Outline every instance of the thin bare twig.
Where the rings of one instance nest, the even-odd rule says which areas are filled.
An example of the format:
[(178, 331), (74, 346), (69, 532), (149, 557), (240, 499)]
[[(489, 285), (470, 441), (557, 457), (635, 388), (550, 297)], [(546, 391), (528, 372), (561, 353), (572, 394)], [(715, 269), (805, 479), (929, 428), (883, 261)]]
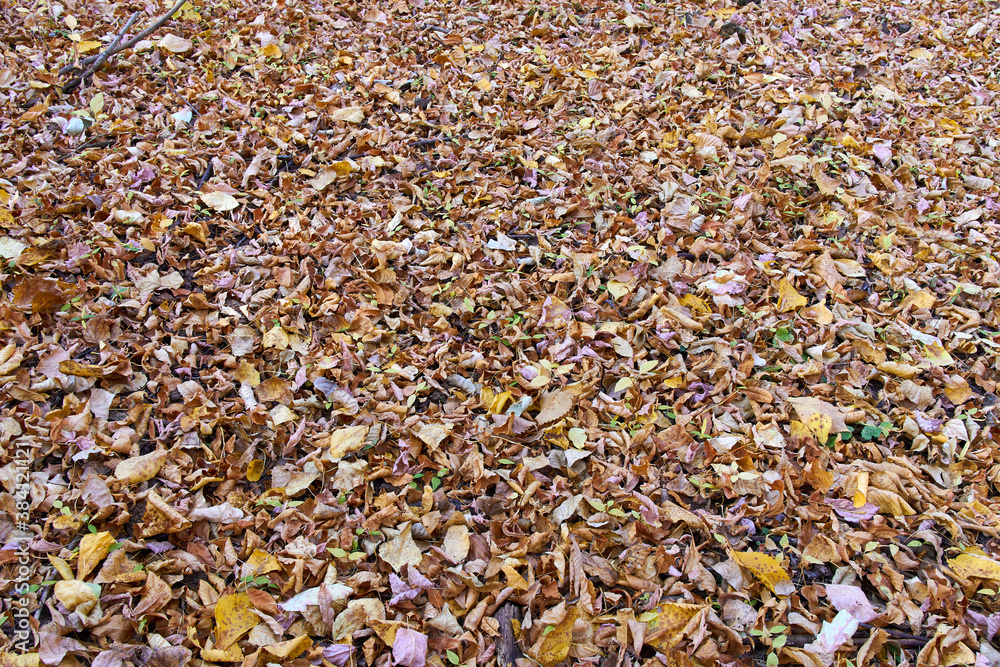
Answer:
[[(95, 62), (102, 57), (106, 60), (110, 56), (130, 48), (147, 37), (161, 27), (174, 16), (187, 0), (176, 0), (174, 5), (163, 15), (148, 27), (126, 42), (116, 47), (107, 49), (105, 52), (97, 56), (92, 56), (81, 61), (80, 65), (87, 66)], [(79, 67), (76, 65), (70, 65), (60, 69), (60, 74), (64, 75)]]
[(119, 32), (109, 47), (99, 54), (91, 66), (79, 76), (71, 80), (65, 85), (62, 88), (63, 93), (70, 93), (83, 83), (85, 79), (93, 74), (106, 60), (114, 51), (124, 35), (138, 19), (140, 11), (134, 12), (125, 25)]

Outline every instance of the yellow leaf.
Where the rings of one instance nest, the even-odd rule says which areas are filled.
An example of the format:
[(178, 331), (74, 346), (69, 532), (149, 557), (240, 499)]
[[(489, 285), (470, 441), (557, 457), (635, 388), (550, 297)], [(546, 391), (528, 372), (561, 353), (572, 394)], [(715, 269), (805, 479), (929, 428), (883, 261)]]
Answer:
[(287, 349), (289, 345), (289, 337), (279, 324), (275, 324), (273, 328), (269, 330), (264, 334), (262, 343), (264, 348), (275, 348), (281, 350)]
[(391, 621), (376, 619), (369, 619), (367, 623), (370, 628), (375, 631), (376, 635), (388, 646), (394, 645), (397, 630), (403, 627), (406, 627), (406, 623), (399, 621)]
[(191, 222), (183, 227), (182, 232), (186, 234), (204, 246), (207, 246), (208, 241), (205, 229), (202, 225), (196, 222)]
[(631, 290), (631, 285), (626, 283), (620, 282), (616, 280), (610, 280), (607, 284), (608, 291), (616, 300), (620, 300), (624, 296)]
[(282, 52), (279, 46), (273, 43), (271, 43), (261, 49), (261, 54), (266, 57), (271, 58), (278, 58), (282, 56)]
[(948, 561), (955, 574), (964, 580), (977, 579), (982, 579), (994, 581), (1000, 581), (1000, 564), (977, 550), (967, 549), (966, 552)]
[(0, 667), (38, 667), (42, 664), (38, 653), (25, 653), (23, 654), (11, 652), (0, 653)]
[(793, 437), (804, 438), (808, 438), (812, 433), (806, 423), (798, 420), (792, 420), (790, 424), (790, 435)]
[(867, 497), (870, 475), (868, 471), (863, 471), (858, 474), (857, 481), (857, 488), (854, 495), (853, 502), (855, 508), (862, 508), (867, 502)]
[(261, 382), (260, 374), (248, 360), (242, 358), (234, 374), (234, 379), (241, 384), (245, 382), (255, 389)]
[(266, 646), (264, 650), (268, 653), (276, 657), (291, 660), (293, 660), (312, 647), (313, 641), (309, 636), (303, 635), (293, 639)]
[(71, 611), (82, 605), (96, 601), (100, 598), (101, 592), (101, 586), (97, 584), (87, 583), (75, 579), (65, 581), (60, 581), (55, 584), (54, 589), (54, 594), (57, 600), (64, 606)]
[(572, 641), (573, 627), (580, 612), (574, 607), (567, 610), (566, 616), (545, 635), (538, 650), (537, 661), (544, 667), (553, 667), (567, 658)]
[(829, 416), (819, 412), (816, 412), (808, 416), (806, 423), (809, 429), (816, 437), (820, 444), (826, 443), (833, 425), (832, 419)]
[(934, 367), (941, 367), (950, 365), (954, 363), (954, 359), (947, 350), (940, 346), (932, 344), (925, 347), (924, 352), (924, 359)]
[(245, 573), (253, 576), (257, 576), (280, 570), (281, 567), (275, 556), (272, 555), (261, 549), (255, 549), (253, 553), (247, 558), (246, 563), (247, 569), (244, 570)]
[(81, 540), (79, 556), (77, 564), (77, 578), (83, 580), (107, 554), (110, 547), (115, 544), (115, 540), (108, 531), (86, 534)]
[(592, 79), (598, 76), (596, 72), (592, 70), (588, 69), (581, 69), (576, 71), (578, 75), (586, 80)]
[(52, 565), (64, 580), (71, 580), (74, 578), (70, 567), (66, 560), (50, 554), (49, 559)]
[(240, 637), (261, 622), (259, 617), (253, 611), (254, 607), (247, 593), (233, 593), (220, 596), (215, 608), (216, 630), (216, 649), (224, 651), (234, 644)]
[(648, 630), (645, 639), (645, 643), (654, 647), (657, 651), (664, 653), (675, 645), (681, 638), (680, 633), (695, 616), (705, 607), (701, 605), (677, 603), (668, 603), (658, 606), (655, 610), (655, 617), (647, 621)]
[(249, 463), (247, 468), (246, 479), (251, 482), (256, 482), (260, 480), (265, 466), (264, 461), (258, 459), (254, 459)]
[(86, 53), (95, 49), (101, 46), (101, 42), (95, 41), (81, 41), (77, 46), (77, 50), (82, 53)]
[(345, 177), (357, 170), (357, 165), (349, 160), (343, 160), (332, 163), (328, 168), (336, 173), (337, 176)]
[(775, 558), (767, 554), (755, 552), (732, 552), (733, 559), (742, 566), (748, 569), (770, 589), (777, 595), (782, 596), (790, 595), (796, 590), (788, 574), (781, 566)]
[(335, 431), (330, 436), (328, 457), (334, 460), (338, 460), (348, 454), (361, 448), (364, 444), (366, 435), (369, 427), (364, 425), (341, 428)]
[(483, 78), (476, 82), (475, 87), (479, 90), (485, 92), (491, 91), (493, 86), (491, 81), (487, 78)]
[(783, 278), (778, 284), (779, 299), (777, 308), (779, 312), (785, 312), (797, 309), (806, 305), (808, 301), (805, 297), (798, 293), (792, 285), (787, 279)]
[(704, 300), (692, 294), (687, 294), (679, 299), (680, 304), (686, 307), (694, 314), (711, 314), (712, 310)]
[(877, 365), (877, 369), (883, 372), (892, 374), (905, 379), (912, 379), (921, 373), (922, 369), (916, 366), (897, 362), (886, 361)]
[(527, 582), (523, 577), (511, 564), (508, 563), (503, 565), (502, 570), (506, 576), (508, 585), (516, 590), (526, 590), (530, 587)]

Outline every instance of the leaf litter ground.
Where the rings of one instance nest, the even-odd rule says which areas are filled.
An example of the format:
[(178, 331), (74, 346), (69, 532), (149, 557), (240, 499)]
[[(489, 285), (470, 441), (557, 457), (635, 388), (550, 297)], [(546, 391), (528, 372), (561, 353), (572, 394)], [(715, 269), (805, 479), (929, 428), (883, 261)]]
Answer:
[(2, 415), (3, 665), (253, 664), (527, 665), (996, 664), (1000, 539), (996, 397), (998, 336), (997, 13), (993, 2), (830, 3), (424, 3), (192, 3), (136, 49), (114, 56), (81, 88), (61, 97), (59, 68), (106, 48), (131, 14), (119, 5), (45, 2), (2, 6), (0, 206)]

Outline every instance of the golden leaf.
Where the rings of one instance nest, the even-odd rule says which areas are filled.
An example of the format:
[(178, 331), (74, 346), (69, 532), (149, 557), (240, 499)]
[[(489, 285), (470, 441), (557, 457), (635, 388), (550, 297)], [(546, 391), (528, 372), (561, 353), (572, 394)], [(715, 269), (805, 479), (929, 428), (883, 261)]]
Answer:
[(269, 330), (264, 334), (262, 343), (264, 348), (275, 348), (281, 350), (289, 348), (289, 337), (279, 324), (275, 324), (273, 328)]
[(776, 595), (783, 596), (790, 595), (796, 590), (788, 574), (781, 566), (775, 558), (767, 554), (755, 552), (732, 552), (731, 556), (740, 565), (748, 569)]
[(257, 576), (276, 571), (281, 571), (281, 567), (276, 557), (260, 549), (255, 549), (253, 553), (247, 558), (244, 570), (244, 575)]
[(261, 49), (261, 54), (268, 58), (279, 58), (282, 56), (282, 52), (279, 46), (273, 43), (271, 43)]
[(261, 622), (260, 618), (253, 612), (254, 608), (249, 597), (246, 593), (232, 593), (221, 596), (215, 606), (216, 634), (216, 648), (223, 651), (231, 646), (244, 634)]
[(664, 653), (673, 647), (681, 638), (681, 632), (687, 626), (688, 622), (704, 609), (704, 605), (676, 603), (666, 603), (658, 606), (654, 611), (655, 617), (647, 621), (648, 630), (645, 639), (645, 643)]
[(779, 312), (785, 312), (797, 309), (805, 306), (808, 302), (806, 298), (797, 292), (790, 282), (784, 278), (778, 284), (778, 288), (779, 298), (777, 308)]
[(253, 459), (248, 465), (246, 475), (246, 479), (251, 482), (256, 482), (260, 480), (265, 467), (264, 461), (259, 459)]
[(990, 558), (978, 548), (970, 547), (965, 552), (958, 556), (947, 561), (957, 576), (966, 581), (973, 579), (981, 579), (993, 581), (1000, 581), (1000, 563)]
[(64, 360), (59, 363), (59, 371), (67, 375), (72, 375), (77, 377), (90, 378), (102, 377), (104, 374), (104, 369), (101, 365), (82, 364), (72, 360)]
[(264, 401), (279, 402), (287, 404), (291, 402), (293, 396), (290, 382), (281, 378), (276, 377), (272, 377), (260, 383), (256, 388), (256, 394), (259, 400)]
[(247, 383), (254, 388), (261, 383), (260, 374), (253, 365), (246, 358), (241, 360), (234, 374), (234, 379), (238, 382), (243, 383)]
[(537, 652), (537, 661), (544, 667), (553, 667), (567, 658), (572, 643), (573, 627), (580, 612), (574, 607), (568, 609), (563, 619), (544, 635)]
[(853, 502), (855, 508), (860, 508), (867, 504), (867, 497), (870, 475), (868, 471), (863, 471), (858, 474), (856, 482), (856, 490), (854, 495)]
[(101, 586), (96, 584), (88, 583), (74, 579), (57, 582), (54, 587), (54, 594), (58, 601), (71, 611), (82, 605), (92, 602), (96, 602), (100, 598), (101, 592)]
[(4, 652), (0, 654), (0, 667), (38, 667), (42, 664), (38, 653), (22, 653)]
[(266, 646), (264, 650), (271, 655), (280, 658), (291, 660), (296, 658), (311, 648), (313, 644), (312, 640), (309, 636), (303, 635), (293, 639)]
[(686, 307), (694, 314), (703, 314), (707, 315), (712, 313), (712, 310), (704, 300), (692, 294), (687, 294), (679, 299), (680, 304)]
[(329, 451), (327, 456), (332, 460), (336, 461), (350, 453), (359, 449), (365, 444), (365, 437), (370, 427), (361, 425), (342, 428), (331, 433), (329, 440)]
[(80, 545), (79, 557), (77, 563), (77, 578), (84, 581), (87, 576), (107, 554), (110, 547), (115, 544), (115, 540), (107, 530), (96, 533), (89, 533), (82, 538)]
[(827, 415), (820, 412), (815, 412), (808, 416), (806, 423), (809, 429), (816, 437), (820, 444), (824, 444), (828, 440), (833, 424), (832, 419)]

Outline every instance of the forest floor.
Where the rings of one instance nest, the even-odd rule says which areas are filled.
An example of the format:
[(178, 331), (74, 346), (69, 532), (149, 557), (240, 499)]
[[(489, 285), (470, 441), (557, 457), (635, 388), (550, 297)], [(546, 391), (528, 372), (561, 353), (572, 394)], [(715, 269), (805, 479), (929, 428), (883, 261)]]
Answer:
[[(679, 2), (192, 1), (145, 40), (109, 59), (72, 91), (68, 66), (104, 51), (131, 18), (131, 3), (38, 0), (0, 3), (0, 443), (1, 665), (98, 665), (538, 665), (998, 665), (1000, 555), (998, 387), (1000, 12), (996, 1), (683, 3)], [(170, 7), (148, 5), (123, 37), (134, 35)]]

